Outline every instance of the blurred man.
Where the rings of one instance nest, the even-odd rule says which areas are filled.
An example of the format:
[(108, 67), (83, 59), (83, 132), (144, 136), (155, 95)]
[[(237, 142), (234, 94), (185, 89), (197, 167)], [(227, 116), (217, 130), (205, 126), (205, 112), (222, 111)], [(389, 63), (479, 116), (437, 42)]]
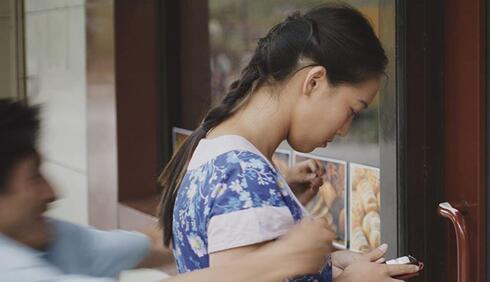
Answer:
[(139, 233), (123, 231), (100, 231), (87, 227), (47, 218), (42, 215), (56, 198), (53, 188), (43, 176), (40, 171), (41, 158), (36, 149), (37, 136), (39, 130), (38, 109), (8, 100), (0, 100), (0, 262), (0, 281), (54, 281), (63, 274), (63, 281), (72, 279), (77, 281), (85, 276), (106, 277), (116, 277), (120, 271), (138, 266), (145, 267), (155, 266), (160, 262), (156, 257), (163, 259), (165, 249), (148, 237)]

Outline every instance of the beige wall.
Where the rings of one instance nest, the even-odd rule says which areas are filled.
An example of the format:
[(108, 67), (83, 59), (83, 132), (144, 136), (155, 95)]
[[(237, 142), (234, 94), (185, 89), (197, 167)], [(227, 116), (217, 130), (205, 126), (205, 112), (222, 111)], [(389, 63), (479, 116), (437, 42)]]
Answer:
[(22, 31), (22, 27), (17, 25), (17, 8), (22, 7), (18, 4), (22, 1), (10, 0), (2, 0), (0, 3), (0, 38), (2, 39), (0, 45), (0, 98), (14, 98), (19, 96), (22, 89), (18, 84), (19, 80), (18, 79), (22, 70), (22, 66), (18, 63), (19, 56), (22, 52), (18, 45), (17, 39), (23, 35), (18, 31)]
[(85, 34), (85, 0), (25, 0), (25, 14), (26, 68), (29, 79), (27, 83), (27, 95), (31, 103), (43, 105), (43, 125), (41, 139), (41, 150), (45, 158), (43, 169), (53, 183), (58, 189), (58, 193), (61, 198), (50, 212), (52, 216), (80, 223), (88, 223), (87, 193), (86, 134), (86, 61)]

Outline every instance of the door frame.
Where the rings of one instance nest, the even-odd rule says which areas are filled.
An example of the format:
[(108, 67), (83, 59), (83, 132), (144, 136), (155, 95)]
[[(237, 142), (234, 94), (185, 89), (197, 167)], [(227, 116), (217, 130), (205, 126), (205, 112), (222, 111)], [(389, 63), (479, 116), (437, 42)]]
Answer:
[[(490, 146), (489, 142), (490, 132), (490, 28), (488, 28), (490, 25), (490, 4), (486, 4), (485, 26), (487, 27), (485, 33), (486, 37), (485, 39), (486, 43), (485, 54), (485, 79), (486, 77), (485, 86), (485, 91), (486, 95), (485, 100), (486, 107), (485, 114), (486, 123), (485, 127), (486, 127), (485, 137), (486, 143), (485, 153), (486, 159), (485, 158), (486, 169), (485, 177), (486, 195), (486, 208), (485, 212), (486, 216), (486, 234), (487, 242), (490, 242), (490, 206), (489, 208), (490, 200)], [(485, 277), (485, 281), (489, 281), (490, 277), (490, 244), (487, 244), (486, 249), (485, 266), (486, 264)]]
[(486, 203), (485, 184), (485, 147), (486, 141), (485, 126), (484, 73), (484, 18), (485, 7), (482, 0), (468, 1), (421, 0), (399, 2), (404, 8), (404, 38), (400, 45), (406, 64), (401, 68), (406, 74), (399, 80), (403, 83), (405, 119), (405, 135), (400, 137), (405, 143), (403, 154), (404, 169), (402, 173), (406, 187), (400, 197), (405, 204), (403, 217), (400, 222), (404, 230), (401, 251), (412, 254), (425, 262), (426, 268), (420, 277), (412, 281), (455, 281), (456, 251), (453, 227), (436, 213), (438, 204), (444, 201), (467, 201), (467, 223), (470, 235), (471, 253), (471, 281), (484, 281), (486, 252), (490, 252), (485, 245), (487, 220), (485, 216)]
[[(486, 226), (485, 213), (486, 202), (485, 197), (485, 119), (485, 77), (484, 73), (485, 63), (485, 9), (484, 0), (464, 1), (453, 1), (445, 1), (444, 37), (444, 68), (445, 140), (444, 167), (445, 173), (444, 200), (465, 205), (461, 208), (465, 213), (468, 237), (470, 245), (470, 281), (484, 281), (486, 240), (485, 233)], [(453, 227), (448, 225), (446, 234), (448, 266), (456, 266), (456, 250)], [(448, 281), (452, 281), (456, 274), (455, 267), (447, 267)]]
[(443, 47), (443, 40), (442, 36), (443, 24), (442, 18), (444, 0), (422, 0), (418, 1), (399, 1), (400, 9), (404, 10), (400, 15), (400, 55), (405, 63), (400, 65), (400, 91), (405, 99), (399, 104), (404, 131), (399, 134), (400, 142), (405, 143), (401, 150), (402, 174), (400, 186), (404, 187), (398, 197), (402, 204), (403, 216), (399, 219), (402, 238), (399, 253), (404, 254), (411, 254), (425, 263), (426, 267), (419, 277), (412, 281), (445, 281), (444, 273), (445, 259), (443, 252), (434, 252), (434, 249), (444, 249), (444, 242), (436, 235), (444, 232), (443, 221), (438, 218), (435, 211), (438, 203), (442, 201), (444, 184), (443, 169), (443, 161), (444, 127), (444, 108), (442, 75), (443, 59), (441, 51)]

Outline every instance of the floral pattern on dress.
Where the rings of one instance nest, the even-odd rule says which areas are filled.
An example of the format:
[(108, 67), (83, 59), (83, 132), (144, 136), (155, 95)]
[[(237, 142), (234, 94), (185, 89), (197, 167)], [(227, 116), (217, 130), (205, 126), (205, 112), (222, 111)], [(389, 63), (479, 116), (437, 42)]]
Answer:
[[(242, 210), (268, 206), (288, 208), (295, 222), (299, 221), (303, 216), (303, 210), (291, 194), (283, 177), (273, 169), (263, 157), (252, 152), (235, 150), (220, 155), (195, 169), (187, 171), (182, 181), (175, 203), (173, 221), (173, 248), (179, 274), (208, 267), (209, 263), (207, 228), (209, 222), (212, 217)], [(320, 274), (300, 277), (291, 281), (331, 281), (331, 266), (329, 263)]]

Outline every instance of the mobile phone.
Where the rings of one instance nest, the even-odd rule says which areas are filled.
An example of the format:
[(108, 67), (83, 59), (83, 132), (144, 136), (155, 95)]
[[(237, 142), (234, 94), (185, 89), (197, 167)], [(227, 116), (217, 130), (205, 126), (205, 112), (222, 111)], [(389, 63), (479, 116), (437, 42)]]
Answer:
[(405, 274), (394, 277), (394, 278), (398, 279), (403, 280), (409, 279), (419, 275), (419, 273), (423, 270), (424, 266), (424, 264), (412, 256), (410, 255), (406, 255), (408, 256), (403, 256), (395, 259), (389, 260), (384, 263), (389, 264), (410, 264), (415, 265), (419, 267), (419, 272), (410, 274)]

